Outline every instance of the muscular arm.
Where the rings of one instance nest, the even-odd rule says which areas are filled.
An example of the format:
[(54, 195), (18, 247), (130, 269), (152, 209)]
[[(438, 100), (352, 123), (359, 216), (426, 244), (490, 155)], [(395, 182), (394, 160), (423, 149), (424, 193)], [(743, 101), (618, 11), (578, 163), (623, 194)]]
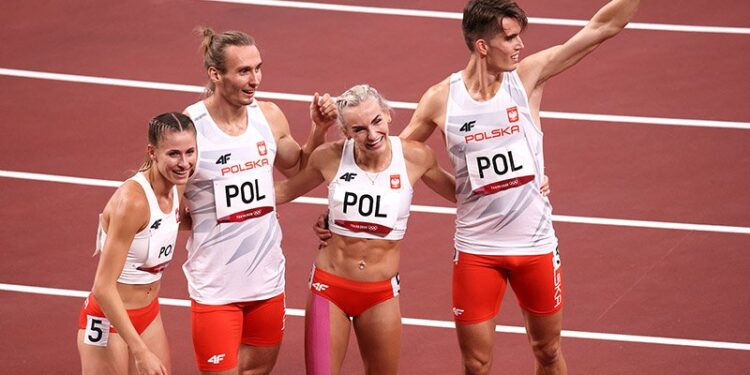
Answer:
[(317, 148), (310, 156), (309, 161), (301, 171), (285, 180), (275, 182), (276, 200), (276, 204), (282, 204), (290, 201), (304, 194), (313, 189), (325, 181), (323, 170), (328, 169), (335, 161), (338, 166), (338, 159), (332, 150), (333, 146), (330, 144), (324, 144)]
[(329, 95), (320, 96), (316, 92), (310, 106), (312, 123), (310, 132), (305, 143), (300, 147), (291, 134), (288, 122), (282, 111), (274, 104), (270, 102), (258, 102), (272, 129), (277, 145), (277, 152), (275, 165), (278, 170), (288, 177), (299, 173), (304, 167), (313, 151), (319, 146), (325, 142), (325, 135), (327, 131), (337, 120), (335, 105)]
[(535, 90), (540, 89), (548, 79), (564, 71), (574, 65), (604, 42), (621, 32), (634, 15), (640, 2), (639, 0), (612, 0), (597, 12), (584, 28), (563, 44), (541, 51), (526, 58), (519, 65), (518, 71), (527, 92), (531, 97)]
[(115, 194), (105, 210), (104, 217), (108, 219), (107, 236), (100, 258), (93, 286), (92, 293), (101, 307), (105, 315), (118, 330), (119, 334), (127, 344), (136, 361), (140, 368), (160, 370), (166, 373), (159, 359), (151, 352), (138, 334), (131, 322), (117, 289), (116, 282), (124, 267), (128, 252), (135, 235), (147, 225), (150, 215), (148, 203), (144, 194), (133, 182), (125, 185)]
[(409, 123), (404, 130), (400, 133), (399, 137), (403, 139), (425, 142), (437, 127), (444, 131), (446, 105), (448, 97), (449, 79), (448, 78), (427, 90), (420, 100), (414, 113)]
[(404, 140), (404, 152), (410, 177), (420, 178), (425, 184), (442, 197), (452, 202), (456, 203), (455, 190), (455, 178), (449, 173), (439, 166), (433, 152), (430, 147), (419, 142)]

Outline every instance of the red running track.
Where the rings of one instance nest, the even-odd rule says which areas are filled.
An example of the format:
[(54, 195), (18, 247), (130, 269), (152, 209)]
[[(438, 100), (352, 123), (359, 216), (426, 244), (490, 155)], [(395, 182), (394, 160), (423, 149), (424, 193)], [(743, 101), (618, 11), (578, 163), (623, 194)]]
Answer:
[[(427, 87), (463, 67), (467, 54), (461, 41), (459, 21), (188, 1), (98, 3), (74, 2), (11, 2), (0, 4), (1, 68), (197, 85), (204, 83), (196, 37), (190, 32), (198, 24), (249, 31), (259, 41), (264, 59), (263, 91), (304, 94), (320, 91), (339, 92), (355, 83), (371, 82), (393, 101), (415, 102)], [(565, 264), (567, 296), (565, 330), (749, 344), (750, 336), (744, 314), (750, 304), (748, 235), (557, 222), (556, 227)], [(555, 214), (750, 227), (750, 195), (744, 191), (750, 181), (749, 130), (545, 119), (546, 150)], [(547, 87), (543, 110), (554, 111), (749, 122), (747, 99), (748, 35), (627, 30)], [(0, 170), (122, 180), (140, 163), (144, 149), (143, 124), (157, 112), (181, 109), (198, 99), (199, 94), (0, 76), (2, 125)], [(112, 192), (111, 188), (0, 178), (0, 203), (3, 207), (0, 261), (0, 283), (85, 291), (91, 287), (97, 258), (91, 258), (97, 214)], [(0, 291), (0, 373), (78, 373), (79, 363), (74, 341), (80, 298)], [(572, 373), (582, 374), (744, 374), (750, 363), (748, 351), (566, 337), (563, 346)], [(402, 248), (403, 317), (450, 322), (450, 268), (453, 220), (451, 215), (414, 213)], [(306, 278), (315, 250), (310, 226), (322, 207), (292, 203), (279, 209), (285, 236), (288, 306), (299, 310), (304, 304)], [(405, 325), (402, 367), (403, 374), (459, 373), (460, 359), (453, 329)], [(750, 5), (737, 1), (706, 9), (703, 1), (681, 1), (679, 10), (667, 2), (644, 3), (635, 22), (747, 27)], [(187, 308), (163, 306), (176, 374), (195, 374)], [(495, 351), (496, 373), (531, 374), (532, 359), (523, 334), (498, 333)], [(276, 374), (303, 373), (302, 318), (290, 316)], [(531, 16), (585, 19), (605, 1), (549, 2), (521, 1)], [(524, 38), (529, 53), (562, 41), (574, 33), (575, 27), (531, 25)], [(308, 121), (305, 103), (278, 99), (298, 139), (305, 138)], [(166, 271), (162, 297), (188, 298), (179, 266)], [(408, 2), (411, 8), (459, 12), (464, 1), (419, 1)], [(497, 322), (505, 326), (521, 326), (520, 313), (510, 293)], [(352, 341), (343, 373), (361, 374), (356, 342)], [(419, 186), (414, 202), (418, 204), (446, 206), (438, 197)], [(368, 0), (368, 5), (394, 7), (402, 2)], [(406, 123), (412, 112), (396, 110), (396, 121)], [(438, 151), (443, 144), (434, 136), (429, 143)], [(320, 188), (310, 196), (324, 196)]]

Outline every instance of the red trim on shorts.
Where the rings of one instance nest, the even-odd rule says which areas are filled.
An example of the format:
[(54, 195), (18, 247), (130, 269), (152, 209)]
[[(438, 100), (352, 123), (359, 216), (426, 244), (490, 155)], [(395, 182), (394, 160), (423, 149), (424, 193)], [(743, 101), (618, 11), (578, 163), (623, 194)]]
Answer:
[[(160, 311), (160, 306), (157, 298), (154, 298), (150, 304), (141, 308), (126, 310), (131, 322), (139, 335), (143, 333), (148, 326), (156, 319)], [(79, 328), (85, 330), (87, 323), (87, 314), (96, 317), (107, 318), (93, 295), (89, 294), (84, 303), (79, 316)], [(117, 329), (112, 324), (110, 327), (110, 333), (117, 333)]]
[(311, 292), (324, 298), (332, 302), (350, 317), (355, 317), (372, 307), (399, 295), (400, 291), (400, 280), (398, 274), (387, 280), (372, 282), (362, 282), (346, 279), (319, 269), (313, 266), (312, 272), (309, 285)]

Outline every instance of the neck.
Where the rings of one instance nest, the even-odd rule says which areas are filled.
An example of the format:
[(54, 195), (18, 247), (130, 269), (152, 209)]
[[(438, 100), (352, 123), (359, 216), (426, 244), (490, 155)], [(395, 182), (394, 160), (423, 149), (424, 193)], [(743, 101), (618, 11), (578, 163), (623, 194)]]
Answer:
[(386, 144), (383, 150), (377, 152), (362, 150), (358, 148), (356, 143), (354, 149), (354, 156), (355, 162), (362, 170), (375, 173), (376, 172), (381, 172), (389, 167), (392, 157), (391, 144), (390, 139), (386, 136)]
[(232, 128), (239, 128), (244, 129), (247, 124), (247, 111), (244, 105), (238, 106), (226, 101), (219, 93), (216, 93), (205, 99), (204, 103), (213, 121), (223, 129)]
[(155, 195), (158, 197), (168, 197), (171, 195), (173, 184), (170, 182), (159, 173), (155, 165), (152, 165), (148, 170), (144, 172), (145, 177), (149, 182)]
[(477, 53), (473, 53), (470, 58), (465, 69), (461, 72), (465, 86), (471, 97), (477, 100), (488, 100), (494, 97), (499, 89), (502, 82), (503, 72), (495, 73), (491, 72), (487, 67), (486, 58), (481, 57)]

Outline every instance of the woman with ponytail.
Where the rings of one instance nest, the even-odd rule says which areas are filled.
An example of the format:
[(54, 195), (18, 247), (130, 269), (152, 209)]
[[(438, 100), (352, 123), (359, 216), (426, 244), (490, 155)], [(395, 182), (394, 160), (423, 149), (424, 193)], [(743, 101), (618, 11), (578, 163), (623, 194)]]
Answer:
[(97, 253), (101, 253), (91, 293), (86, 299), (80, 314), (77, 341), (83, 374), (171, 374), (169, 347), (159, 311), (158, 295), (162, 272), (172, 259), (179, 225), (179, 201), (181, 190), (194, 170), (197, 155), (196, 130), (190, 118), (180, 113), (164, 113), (153, 118), (149, 123), (147, 152), (145, 160), (139, 171), (119, 187), (109, 200), (100, 216), (97, 238)]

